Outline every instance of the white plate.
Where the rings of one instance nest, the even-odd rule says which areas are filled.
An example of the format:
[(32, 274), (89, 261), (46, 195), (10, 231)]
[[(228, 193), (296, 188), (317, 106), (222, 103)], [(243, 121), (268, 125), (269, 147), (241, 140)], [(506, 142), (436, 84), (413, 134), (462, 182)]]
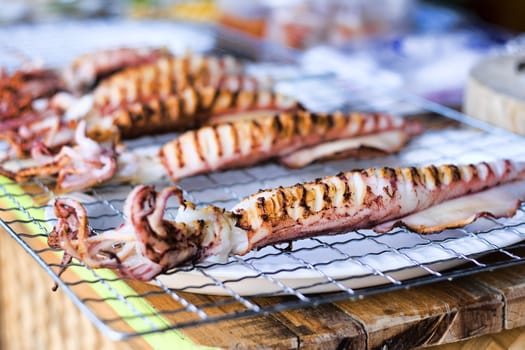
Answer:
[[(404, 231), (383, 235), (378, 235), (370, 231), (362, 231), (334, 236), (326, 236), (298, 241), (293, 244), (293, 252), (285, 253), (271, 246), (237, 259), (233, 258), (226, 264), (201, 265), (191, 270), (178, 270), (172, 274), (159, 276), (158, 279), (168, 287), (196, 293), (220, 295), (231, 295), (235, 293), (244, 296), (266, 293), (289, 294), (296, 290), (304, 294), (342, 291), (348, 288), (355, 289), (402, 281), (442, 271), (466, 262), (471, 257), (519, 242), (525, 238), (525, 230), (521, 229), (510, 230), (500, 229), (500, 225), (485, 219), (481, 219), (470, 225), (466, 229), (448, 230), (441, 233), (424, 236)], [(505, 225), (524, 221), (524, 214), (520, 211), (514, 218), (504, 221)], [(482, 232), (477, 235), (469, 232)]]

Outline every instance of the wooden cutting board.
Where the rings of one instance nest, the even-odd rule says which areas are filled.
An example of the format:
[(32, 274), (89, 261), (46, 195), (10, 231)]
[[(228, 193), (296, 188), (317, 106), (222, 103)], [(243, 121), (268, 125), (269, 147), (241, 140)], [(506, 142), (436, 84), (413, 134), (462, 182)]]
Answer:
[(463, 107), (466, 114), (514, 132), (525, 135), (525, 52), (518, 54), (501, 55), (484, 59), (472, 69), (466, 86)]

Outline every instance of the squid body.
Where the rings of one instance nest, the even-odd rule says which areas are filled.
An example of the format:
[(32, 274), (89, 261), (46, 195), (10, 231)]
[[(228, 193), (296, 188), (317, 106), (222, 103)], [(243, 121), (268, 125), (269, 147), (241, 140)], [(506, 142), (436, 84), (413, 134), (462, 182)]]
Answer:
[[(379, 233), (388, 231), (397, 226), (404, 226), (418, 233), (430, 233), (449, 228), (467, 225), (480, 216), (511, 217), (525, 198), (525, 164), (508, 160), (499, 160), (465, 165), (447, 165), (399, 168), (375, 168), (351, 171), (321, 178), (311, 182), (261, 191), (241, 200), (231, 211), (213, 206), (199, 208), (184, 200), (179, 189), (172, 187), (156, 192), (152, 186), (138, 186), (127, 197), (124, 212), (127, 221), (119, 228), (99, 233), (93, 232), (88, 226), (86, 209), (77, 201), (58, 197), (54, 205), (58, 222), (49, 238), (49, 245), (65, 250), (66, 256), (77, 258), (89, 266), (118, 268), (122, 275), (141, 280), (148, 280), (173, 267), (205, 260), (223, 260), (230, 254), (243, 255), (254, 249), (274, 244), (325, 234), (335, 234), (360, 229), (373, 229)], [(163, 216), (168, 198), (177, 195), (181, 204), (173, 220), (166, 220)]]

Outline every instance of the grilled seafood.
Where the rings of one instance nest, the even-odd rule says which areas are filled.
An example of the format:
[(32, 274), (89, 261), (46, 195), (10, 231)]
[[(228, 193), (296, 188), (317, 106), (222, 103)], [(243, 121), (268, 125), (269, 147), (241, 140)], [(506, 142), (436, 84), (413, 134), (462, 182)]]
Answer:
[[(299, 167), (315, 160), (330, 157), (339, 157), (347, 155), (360, 156), (363, 150), (367, 156), (372, 148), (383, 154), (397, 151), (414, 135), (422, 131), (421, 125), (417, 122), (382, 114), (356, 113), (345, 115), (339, 113), (323, 115), (301, 111), (296, 113), (284, 113), (273, 116), (262, 116), (209, 126), (185, 133), (175, 140), (164, 145), (159, 151), (155, 148), (149, 148), (147, 152), (127, 151), (122, 147), (117, 155), (117, 170), (111, 180), (117, 182), (136, 183), (153, 182), (168, 176), (175, 182), (183, 177), (219, 169), (246, 166), (275, 157), (288, 166)], [(37, 145), (42, 149), (46, 145), (41, 142), (32, 142), (31, 149)], [(68, 129), (62, 130), (57, 126), (57, 136), (64, 135)], [(113, 135), (116, 141), (118, 133), (114, 130), (107, 135)], [(149, 128), (148, 124), (144, 121), (143, 128)], [(154, 169), (154, 171), (144, 171), (144, 169)], [(25, 179), (19, 176), (14, 179)], [(97, 137), (101, 138), (102, 131)]]
[[(256, 82), (254, 78), (240, 75), (244, 67), (240, 62), (229, 56), (223, 57), (192, 55), (177, 57), (167, 57), (159, 59), (153, 63), (143, 65), (138, 67), (127, 69), (110, 77), (101, 83), (94, 91), (94, 102), (97, 107), (110, 111), (126, 103), (145, 100), (154, 96), (165, 97), (173, 95), (190, 86), (198, 87), (211, 86), (221, 89), (227, 86), (234, 90), (239, 90), (246, 85), (254, 85)], [(233, 77), (238, 78), (236, 85)], [(230, 81), (229, 85), (223, 81)], [(232, 87), (231, 80), (234, 81)]]
[(20, 115), (16, 118), (0, 124), (0, 139), (6, 141), (11, 147), (8, 157), (25, 158), (30, 155), (31, 149), (34, 143), (40, 143), (44, 145), (52, 151), (58, 150), (61, 146), (69, 144), (74, 140), (75, 129), (78, 124), (78, 121), (69, 121), (61, 117), (72, 104), (75, 98), (67, 92), (59, 92), (52, 97), (46, 100), (38, 100), (38, 109), (35, 107), (36, 103), (33, 104), (33, 112)]
[(20, 169), (16, 171), (7, 170), (5, 167), (0, 168), (0, 174), (8, 177), (18, 182), (22, 182), (35, 177), (39, 177), (43, 178), (52, 176), (56, 176), (56, 191), (61, 192), (70, 191), (88, 188), (113, 177), (117, 169), (117, 156), (115, 151), (113, 145), (102, 145), (85, 136), (85, 122), (81, 120), (75, 132), (75, 137), (76, 145), (72, 147), (66, 145), (55, 155), (44, 145), (38, 142), (34, 143), (32, 149), (32, 158), (37, 161), (39, 165)]
[[(168, 268), (195, 260), (196, 256), (203, 257), (220, 254), (222, 246), (217, 244), (217, 240), (222, 238), (214, 232), (221, 229), (225, 235), (236, 230), (231, 224), (231, 214), (225, 218), (225, 211), (214, 206), (197, 211), (190, 203), (183, 202), (180, 190), (173, 188), (167, 188), (158, 193), (150, 186), (138, 186), (130, 194), (124, 205), (124, 213), (129, 220), (118, 228), (97, 235), (88, 226), (86, 210), (79, 202), (66, 198), (57, 198), (53, 206), (58, 222), (48, 238), (48, 244), (52, 247), (63, 249), (65, 253), (65, 262), (72, 256), (92, 267), (102, 267), (117, 268), (122, 275), (140, 280), (149, 280)], [(178, 216), (180, 222), (172, 222), (162, 219), (168, 198), (173, 195), (177, 195), (183, 204), (182, 214)], [(202, 216), (213, 224), (208, 225), (198, 217)], [(174, 246), (178, 252), (174, 254)], [(229, 254), (225, 250), (222, 254)], [(153, 241), (152, 234), (156, 237)], [(200, 256), (203, 252), (206, 256)]]
[(264, 84), (250, 76), (241, 75), (243, 68), (241, 63), (231, 57), (219, 57), (191, 55), (179, 57), (173, 57), (160, 59), (154, 63), (126, 70), (111, 77), (98, 86), (93, 93), (92, 106), (88, 113), (90, 119), (99, 120), (109, 118), (119, 129), (123, 138), (131, 138), (151, 133), (181, 131), (201, 125), (211, 119), (220, 119), (222, 116), (249, 112), (295, 110), (301, 107), (295, 100), (270, 92)]
[[(237, 225), (245, 230), (249, 241), (248, 250), (279, 242), (322, 234), (331, 234), (366, 228), (372, 228), (380, 232), (384, 232), (395, 226), (406, 226), (416, 232), (429, 233), (453, 227), (464, 226), (482, 215), (509, 216), (516, 212), (518, 200), (525, 199), (525, 164), (512, 162), (508, 160), (501, 160), (490, 163), (484, 162), (478, 164), (429, 166), (420, 168), (375, 168), (353, 171), (319, 179), (313, 182), (259, 192), (243, 200), (232, 209), (238, 216)], [(499, 202), (506, 210), (497, 210), (489, 204), (470, 197), (488, 193), (495, 198), (501, 197), (503, 192), (505, 200)], [(453, 214), (454, 219), (449, 218), (449, 200), (461, 199), (460, 206), (463, 210)], [(426, 218), (424, 211), (441, 204), (442, 215), (435, 217)], [(498, 186), (503, 184), (507, 184), (518, 190), (513, 193), (508, 193), (507, 188), (503, 191)], [(417, 220), (405, 220), (413, 215)]]
[[(82, 122), (82, 135), (87, 134), (83, 138), (91, 143), (117, 142), (123, 134), (128, 137), (142, 135), (147, 132), (160, 132), (172, 129), (187, 128), (205, 120), (213, 113), (229, 111), (231, 104), (239, 103), (252, 111), (258, 109), (262, 111), (266, 108), (293, 108), (295, 101), (283, 98), (270, 92), (255, 92), (237, 95), (231, 92), (223, 91), (212, 106), (202, 107), (207, 101), (197, 97), (195, 90), (191, 89), (179, 99), (171, 100), (166, 100), (171, 110), (162, 103), (153, 101), (148, 106), (149, 118), (136, 118), (139, 113), (133, 109), (116, 114), (114, 121), (108, 117), (95, 121), (93, 119), (65, 121), (57, 117), (52, 117), (33, 123), (29, 127), (23, 126), (19, 128), (18, 133), (6, 132), (2, 137), (12, 145), (11, 149), (16, 151), (17, 158), (23, 158), (31, 154), (34, 149), (39, 150), (46, 149), (47, 153), (59, 152), (57, 157), (63, 160), (59, 163), (52, 162), (44, 167), (42, 164), (15, 172), (1, 171), (6, 175), (18, 181), (23, 181), (31, 177), (55, 174), (57, 167), (68, 161), (60, 155), (70, 152), (72, 141), (80, 133), (72, 128)], [(111, 159), (119, 160), (118, 173), (113, 169), (101, 177), (97, 177), (97, 181), (86, 181), (83, 187), (73, 186), (74, 189), (86, 188), (109, 179), (118, 174), (115, 180), (135, 183), (144, 181), (140, 176), (136, 176), (137, 167), (129, 163), (137, 160), (131, 152), (118, 153), (111, 152)], [(90, 162), (94, 163), (97, 156), (105, 157), (105, 153), (93, 153)], [(63, 186), (59, 180), (57, 188), (63, 191), (69, 190), (70, 186)], [(148, 158), (149, 162), (161, 163), (158, 157)], [(248, 103), (240, 102), (243, 98), (249, 99)], [(184, 106), (188, 109), (178, 110), (179, 106)], [(124, 127), (133, 124), (134, 128)], [(202, 114), (195, 111), (200, 109)], [(162, 113), (160, 116), (154, 112)], [(89, 130), (86, 130), (90, 122)]]
[[(252, 91), (248, 90), (234, 91), (218, 89), (211, 87), (198, 88), (188, 87), (178, 94), (162, 98), (152, 98), (147, 101), (131, 103), (127, 106), (99, 119), (103, 120), (109, 118), (119, 130), (123, 138), (131, 138), (147, 134), (181, 131), (197, 127), (207, 123), (216, 123), (235, 114), (235, 120), (250, 114), (272, 114), (279, 111), (292, 111), (304, 108), (295, 99), (276, 93), (265, 91)], [(93, 132), (98, 132), (95, 127)]]
[[(55, 201), (54, 207), (55, 215), (58, 219), (55, 229), (48, 237), (48, 246), (60, 248), (65, 251), (62, 264), (68, 264), (73, 256), (91, 267), (99, 267), (118, 268), (122, 275), (138, 279), (150, 280), (162, 271), (162, 267), (139, 253), (139, 246), (131, 224), (126, 224), (115, 230), (106, 231), (103, 237), (95, 235), (88, 226), (86, 209), (76, 201), (66, 198), (60, 198)], [(126, 206), (124, 213), (131, 218), (131, 206)], [(119, 245), (123, 248), (116, 251), (115, 247)]]
[[(40, 107), (31, 114), (6, 123), (0, 123), (1, 137), (13, 146), (13, 153), (20, 157), (28, 156), (32, 141), (38, 140), (51, 148), (71, 143), (73, 131), (79, 120), (87, 120), (89, 137), (100, 141), (113, 136), (113, 128), (117, 127), (122, 138), (131, 138), (143, 135), (185, 130), (241, 113), (273, 113), (277, 111), (294, 110), (302, 108), (298, 102), (290, 98), (268, 91), (260, 82), (249, 76), (235, 75), (242, 70), (241, 64), (230, 57), (221, 58), (190, 55), (182, 57), (160, 58), (153, 63), (127, 69), (110, 77), (101, 83), (93, 92), (80, 98), (62, 93), (47, 101), (40, 101)], [(61, 101), (59, 109), (55, 100)], [(60, 142), (54, 140), (58, 133)]]
[(57, 73), (49, 69), (39, 69), (19, 70), (11, 74), (0, 68), (0, 121), (3, 125), (5, 121), (17, 118), (22, 114), (30, 113), (35, 111), (32, 104), (37, 99), (51, 96), (58, 91), (63, 90), (64, 87)]
[(162, 57), (167, 57), (171, 55), (168, 50), (161, 48), (150, 48), (145, 47), (141, 48), (119, 48), (100, 50), (82, 55), (78, 57), (68, 66), (62, 71), (62, 78), (70, 91), (85, 92), (91, 89), (101, 80), (116, 72), (125, 68), (137, 66), (155, 61)]
[(398, 151), (408, 140), (412, 136), (422, 132), (422, 126), (416, 122), (411, 122), (385, 114), (359, 113), (355, 112), (345, 115), (341, 113), (327, 114), (319, 114), (302, 111), (293, 113), (282, 113), (269, 117), (240, 120), (208, 126), (186, 132), (173, 141), (166, 144), (161, 148), (159, 155), (172, 180), (176, 181), (183, 177), (216, 170), (250, 165), (272, 158), (277, 158), (290, 167), (300, 167), (318, 159), (336, 154), (359, 150), (363, 146), (374, 147), (387, 153)]
[(38, 118), (27, 118), (23, 121), (6, 127), (0, 137), (11, 145), (12, 153), (21, 158), (27, 157), (33, 141), (39, 140), (49, 147), (54, 148), (72, 143), (75, 128), (80, 120), (85, 120), (88, 126), (87, 131), (89, 137), (100, 142), (115, 137), (116, 132), (120, 138), (127, 139), (146, 135), (186, 130), (199, 126), (207, 122), (217, 122), (226, 117), (260, 113), (267, 114), (279, 111), (295, 110), (303, 108), (296, 100), (276, 93), (264, 91), (240, 91), (220, 90), (210, 87), (197, 89), (189, 87), (179, 93), (164, 98), (154, 97), (144, 101), (131, 102), (107, 114), (102, 114), (100, 110), (92, 109), (92, 98), (86, 95), (77, 103), (73, 103), (68, 110), (62, 111), (50, 108)]
[(0, 68), (0, 120), (4, 121), (13, 118), (20, 119), (14, 125), (2, 123), (0, 129), (6, 130), (10, 125), (10, 129), (27, 121), (24, 113), (31, 112), (33, 118), (39, 113), (41, 108), (34, 108), (33, 103), (36, 99), (52, 97), (57, 92), (66, 90), (77, 91), (80, 87), (82, 91), (104, 77), (124, 68), (152, 62), (162, 57), (170, 55), (166, 50), (145, 48), (140, 49), (120, 48), (94, 52), (80, 56), (61, 72), (57, 70), (37, 68), (21, 69), (10, 75), (4, 70)]
[(10, 75), (4, 70), (0, 69), (0, 138), (12, 146), (11, 156), (15, 155), (20, 158), (28, 157), (33, 141), (41, 142), (48, 147), (53, 149), (72, 142), (77, 122), (71, 123), (71, 115), (78, 114), (79, 109), (85, 110), (82, 114), (86, 114), (85, 99), (79, 99), (64, 92), (68, 90), (75, 91), (79, 88), (83, 90), (109, 74), (127, 67), (143, 64), (154, 61), (169, 54), (166, 50), (144, 48), (140, 49), (122, 48), (90, 53), (79, 57), (62, 72), (58, 70), (34, 68), (19, 70)]
[[(184, 201), (178, 188), (167, 188), (158, 193), (150, 186), (138, 186), (130, 193), (125, 204), (126, 222), (117, 229), (95, 234), (88, 228), (85, 209), (77, 201), (58, 197), (54, 204), (58, 222), (49, 237), (50, 245), (64, 250), (66, 254), (77, 258), (89, 266), (118, 268), (124, 275), (142, 280), (149, 280), (157, 274), (184, 263), (213, 259), (223, 260), (229, 254), (245, 254), (251, 250), (268, 245), (324, 234), (334, 234), (357, 229), (372, 228), (382, 233), (396, 226), (404, 225), (417, 232), (427, 233), (468, 224), (480, 216), (508, 217), (514, 214), (520, 201), (525, 199), (525, 164), (504, 160), (466, 165), (446, 165), (417, 168), (384, 168), (357, 170), (330, 176), (307, 183), (261, 191), (244, 199), (230, 211), (212, 206), (197, 209), (192, 203)], [(178, 195), (181, 204), (173, 221), (162, 219), (168, 197)]]

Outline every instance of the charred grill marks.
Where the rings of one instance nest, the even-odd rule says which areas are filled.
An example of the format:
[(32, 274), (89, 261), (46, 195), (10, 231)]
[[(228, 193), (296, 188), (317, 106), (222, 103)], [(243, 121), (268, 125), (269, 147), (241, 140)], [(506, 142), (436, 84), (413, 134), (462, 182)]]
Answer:
[(433, 165), (428, 167), (431, 178), (433, 180), (435, 187), (440, 187), (441, 183), (440, 175), (441, 173), (436, 166)]
[[(194, 205), (183, 200), (180, 190), (173, 188), (156, 194), (152, 187), (138, 186), (129, 196), (124, 207), (127, 221), (121, 228), (94, 235), (88, 226), (85, 209), (74, 201), (60, 198), (55, 202), (55, 214), (59, 220), (49, 239), (49, 245), (56, 247), (66, 247), (66, 253), (83, 261), (89, 266), (118, 268), (122, 273), (141, 279), (150, 279), (161, 272), (189, 261), (198, 262), (208, 256), (219, 253), (213, 250), (222, 244), (223, 240), (243, 238), (246, 243), (240, 247), (226, 246), (230, 254), (245, 254), (249, 251), (268, 245), (308, 237), (319, 234), (334, 234), (351, 230), (372, 228), (378, 232), (385, 232), (397, 225), (405, 225), (407, 218), (420, 211), (470, 192), (479, 192), (485, 188), (518, 181), (517, 185), (521, 185), (525, 176), (525, 164), (497, 161), (492, 163), (462, 166), (446, 165), (417, 168), (386, 168), (358, 170), (327, 177), (307, 183), (261, 191), (245, 199), (236, 205), (231, 213), (212, 206), (201, 209), (195, 209)], [(129, 234), (130, 227), (135, 230), (135, 241), (131, 239), (125, 242), (139, 248), (130, 257), (120, 255), (121, 242), (99, 245), (101, 239), (111, 240), (115, 232), (122, 228), (122, 234)], [(165, 221), (160, 214), (165, 207), (168, 197), (177, 194), (182, 204), (176, 217), (182, 222)], [(422, 233), (434, 232), (415, 226), (415, 231)], [(185, 210), (199, 210), (185, 217)], [(471, 176), (475, 168), (478, 175)], [(447, 227), (438, 226), (438, 231)], [(447, 224), (458, 225), (455, 221)]]
[(413, 186), (424, 185), (424, 183), (421, 178), (420, 175), (419, 169), (412, 167), (408, 168), (410, 169), (411, 179)]
[(307, 190), (303, 184), (299, 183), (296, 185), (299, 193), (298, 197), (300, 198), (299, 201), (299, 205), (306, 210), (308, 210), (307, 205)]
[(459, 169), (456, 165), (451, 165), (448, 167), (450, 167), (452, 174), (452, 182), (457, 182), (462, 181), (462, 175)]
[(205, 158), (206, 156), (202, 150), (201, 145), (201, 141), (200, 143), (198, 132), (193, 132), (193, 140), (195, 147), (197, 155), (202, 162), (205, 162), (206, 158)]
[(223, 141), (217, 128), (219, 127), (216, 125), (212, 125), (211, 128), (212, 128), (214, 137), (216, 141), (217, 147), (217, 153), (218, 157), (222, 157), (224, 153), (223, 146)]
[[(363, 135), (359, 132), (365, 132), (365, 135), (375, 132), (389, 131), (389, 120), (394, 117), (378, 114), (371, 117), (367, 114), (356, 113), (346, 116), (340, 113), (330, 114), (316, 114), (303, 111), (285, 112), (269, 117), (258, 117), (251, 119), (241, 119), (219, 124), (218, 128), (230, 128), (231, 139), (219, 138), (225, 149), (231, 149), (231, 152), (220, 152), (214, 166), (210, 168), (207, 164), (196, 165), (192, 169), (188, 168), (184, 173), (178, 172), (178, 165), (163, 161), (164, 166), (174, 168), (167, 171), (171, 174), (180, 173), (182, 177), (235, 166), (247, 166), (273, 157), (279, 159), (285, 164), (294, 167), (293, 158), (295, 154), (328, 141), (336, 141)], [(298, 160), (298, 168), (321, 157), (323, 152), (329, 152), (329, 145), (325, 149), (313, 152), (313, 160), (308, 159), (310, 155), (301, 155), (306, 161)], [(162, 147), (166, 150), (162, 154), (166, 157), (170, 148), (169, 143)], [(413, 174), (414, 181), (420, 180), (418, 174)], [(200, 160), (205, 158), (204, 152), (199, 152)], [(199, 147), (198, 142), (205, 142), (199, 137), (195, 141)], [(376, 123), (372, 118), (386, 121)], [(224, 108), (223, 102), (219, 102), (220, 108)], [(370, 126), (371, 120), (378, 125)], [(177, 176), (172, 178), (174, 182), (178, 180)], [(179, 139), (184, 139), (184, 133)], [(367, 117), (369, 122), (364, 122)], [(401, 123), (399, 127), (405, 125)], [(187, 132), (196, 132), (200, 130)]]
[(278, 114), (273, 117), (273, 121), (275, 126), (276, 134), (276, 140), (278, 136), (279, 137), (283, 129), (283, 125), (281, 121), (281, 114)]
[(241, 143), (240, 145), (241, 139), (240, 141), (241, 136), (237, 127), (237, 123), (228, 123), (231, 129), (231, 134), (232, 138), (233, 148), (235, 154), (239, 154), (241, 151)]
[[(185, 162), (184, 157), (182, 150), (181, 144), (180, 142), (176, 142), (175, 145), (175, 151), (176, 157), (180, 167), (182, 168), (186, 166)], [(160, 150), (163, 151), (163, 149)]]

